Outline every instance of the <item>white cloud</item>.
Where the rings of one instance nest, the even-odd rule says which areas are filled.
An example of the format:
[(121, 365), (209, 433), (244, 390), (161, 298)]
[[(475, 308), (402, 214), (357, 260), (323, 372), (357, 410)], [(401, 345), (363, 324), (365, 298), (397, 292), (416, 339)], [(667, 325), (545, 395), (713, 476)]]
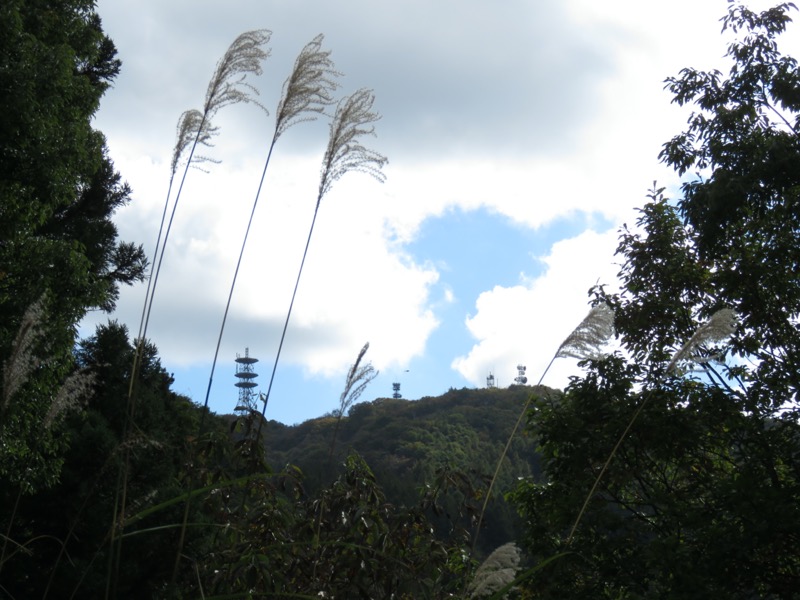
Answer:
[[(529, 379), (537, 379), (558, 345), (588, 310), (586, 290), (599, 279), (610, 282), (618, 269), (611, 263), (617, 230), (585, 234), (555, 243), (544, 261), (546, 273), (512, 288), (493, 287), (491, 260), (468, 273), (446, 273), (453, 287), (434, 286), (447, 265), (433, 265), (420, 246), (415, 257), (406, 253), (424, 221), (457, 208), (466, 211), (485, 207), (536, 231), (571, 217), (629, 224), (653, 182), (674, 187), (678, 178), (656, 162), (661, 145), (684, 127), (688, 111), (672, 106), (662, 81), (686, 66), (713, 67), (721, 64), (725, 41), (717, 33), (727, 2), (686, 0), (657, 4), (621, 0), (550, 3), (416, 2), (389, 6), (354, 0), (334, 4), (232, 0), (223, 12), (196, 2), (143, 0), (135, 5), (101, 0), (98, 10), (124, 61), (121, 76), (105, 97), (96, 124), (106, 134), (116, 166), (134, 188), (134, 202), (116, 217), (122, 239), (140, 241), (151, 253), (163, 207), (175, 123), (182, 110), (200, 105), (215, 62), (239, 32), (259, 26), (273, 29), (273, 53), (258, 84), (265, 104), (272, 108), (297, 51), (321, 31), (338, 67), (345, 71), (344, 92), (363, 86), (375, 88), (377, 108), (383, 115), (369, 144), (390, 158), (385, 185), (355, 173), (339, 181), (321, 207), (283, 356), (309, 373), (328, 375), (343, 371), (366, 340), (377, 369), (395, 368), (424, 355), (443, 305), (458, 297), (457, 280), (466, 277), (484, 287), (467, 326), (478, 342), (452, 365), (470, 381), (482, 386), (489, 369), (508, 384), (519, 361), (528, 366)], [(224, 160), (207, 174), (191, 171), (177, 212), (149, 330), (167, 364), (191, 365), (210, 362), (245, 226), (261, 172), (273, 122), (251, 106), (232, 106), (217, 116), (221, 134), (208, 154)], [(222, 351), (229, 356), (249, 345), (254, 356), (274, 355), (313, 211), (327, 126), (320, 122), (292, 128), (276, 147), (241, 268)], [(122, 293), (117, 318), (138, 324), (144, 287)], [(559, 359), (545, 383), (562, 385), (575, 366)]]
[[(475, 385), (483, 386), (489, 372), (493, 372), (498, 379), (498, 385), (505, 386), (511, 384), (516, 373), (514, 366), (520, 364), (526, 365), (530, 385), (536, 383), (562, 342), (581, 321), (589, 309), (587, 293), (590, 287), (597, 283), (611, 284), (608, 289), (612, 292), (618, 268), (613, 264), (613, 255), (617, 240), (617, 232), (613, 230), (601, 234), (590, 230), (574, 238), (563, 240), (553, 245), (551, 253), (541, 259), (547, 268), (541, 276), (512, 287), (497, 287), (480, 295), (476, 304), (476, 313), (467, 320), (467, 326), (477, 341), (469, 353), (453, 361), (453, 368)], [(576, 373), (575, 361), (560, 358), (550, 370), (543, 383), (552, 387), (561, 387), (567, 383), (569, 375)]]
[[(384, 225), (388, 199), (383, 186), (356, 172), (339, 181), (321, 203), (297, 297), (284, 359), (304, 365), (310, 373), (334, 374), (348, 365), (353, 349), (370, 340), (372, 361), (380, 368), (403, 363), (423, 352), (427, 337), (438, 324), (429, 307), (428, 289), (439, 277), (434, 269), (415, 264), (399, 245), (386, 238), (392, 232)], [(156, 292), (148, 334), (168, 358), (183, 366), (211, 360), (245, 228), (251, 210), (261, 168), (254, 160), (237, 169), (214, 166), (211, 175), (190, 171), (177, 211)], [(264, 354), (271, 353), (282, 329), (314, 212), (319, 161), (301, 157), (276, 157), (268, 172), (237, 280), (224, 349), (229, 355), (244, 343)], [(122, 237), (128, 239), (154, 239), (163, 209), (159, 186), (154, 184), (136, 196), (136, 212), (120, 214)], [(148, 183), (161, 180), (166, 187), (165, 166), (146, 160), (128, 159), (120, 157), (116, 166)], [(129, 324), (138, 323), (144, 289), (142, 285), (136, 293), (125, 293), (117, 315)]]

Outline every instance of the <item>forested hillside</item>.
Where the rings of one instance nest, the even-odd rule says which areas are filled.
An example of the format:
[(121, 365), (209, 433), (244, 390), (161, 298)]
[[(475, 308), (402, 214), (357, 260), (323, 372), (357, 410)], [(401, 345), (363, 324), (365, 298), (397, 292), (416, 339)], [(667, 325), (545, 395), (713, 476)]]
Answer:
[[(453, 514), (459, 501), (467, 500), (474, 506), (493, 473), (498, 459), (525, 404), (532, 395), (544, 397), (558, 393), (543, 387), (513, 386), (505, 389), (453, 389), (439, 397), (428, 397), (417, 400), (383, 398), (353, 406), (337, 428), (337, 416), (326, 416), (291, 427), (270, 420), (265, 435), (268, 462), (277, 468), (287, 464), (297, 465), (304, 472), (306, 487), (313, 492), (333, 479), (347, 454), (355, 451), (367, 462), (391, 502), (412, 506), (418, 501), (420, 488), (445, 475), (464, 479), (466, 498), (460, 498), (455, 494), (448, 498)], [(496, 485), (502, 490), (511, 490), (518, 478), (538, 476), (539, 468), (535, 440), (520, 433), (513, 440)], [(500, 497), (490, 504), (480, 541), (482, 550), (487, 551), (515, 539), (515, 511)], [(445, 518), (439, 525), (445, 527)]]

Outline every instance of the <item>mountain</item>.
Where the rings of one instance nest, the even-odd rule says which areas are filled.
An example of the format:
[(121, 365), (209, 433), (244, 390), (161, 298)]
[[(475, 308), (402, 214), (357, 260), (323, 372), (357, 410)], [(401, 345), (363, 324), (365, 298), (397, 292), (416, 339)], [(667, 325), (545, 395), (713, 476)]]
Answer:
[[(433, 486), (449, 483), (453, 486), (443, 499), (441, 513), (435, 522), (443, 535), (452, 533), (452, 522), (456, 521), (467, 531), (474, 525), (487, 488), (503, 450), (525, 404), (531, 396), (558, 393), (546, 387), (513, 386), (503, 389), (451, 389), (441, 396), (414, 400), (382, 398), (352, 406), (345, 417), (334, 413), (290, 427), (274, 421), (267, 422), (265, 440), (268, 461), (276, 470), (292, 463), (304, 473), (306, 490), (311, 494), (335, 478), (348, 454), (355, 452), (364, 457), (390, 502), (409, 506), (418, 502), (420, 495)], [(539, 474), (539, 461), (534, 440), (525, 432), (523, 423), (516, 433), (498, 477), (479, 538), (481, 550), (488, 551), (515, 538), (518, 518), (502, 497), (519, 478)]]

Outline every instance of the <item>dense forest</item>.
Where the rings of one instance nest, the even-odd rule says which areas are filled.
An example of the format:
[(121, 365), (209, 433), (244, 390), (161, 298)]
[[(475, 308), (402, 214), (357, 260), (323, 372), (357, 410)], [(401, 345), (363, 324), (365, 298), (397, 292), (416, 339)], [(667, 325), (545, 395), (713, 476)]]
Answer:
[[(290, 427), (271, 420), (265, 430), (265, 441), (268, 462), (276, 466), (290, 464), (298, 466), (304, 474), (307, 489), (313, 491), (330, 482), (336, 474), (334, 468), (354, 452), (366, 460), (392, 504), (411, 506), (417, 501), (421, 487), (445, 476), (460, 478), (465, 488), (444, 495), (442, 500), (452, 515), (458, 514), (460, 503), (477, 511), (480, 507), (475, 501), (480, 490), (485, 488), (521, 411), (532, 394), (544, 397), (558, 392), (544, 388), (513, 386), (507, 389), (451, 390), (442, 396), (411, 401), (402, 399), (382, 398), (354, 405), (337, 428), (337, 415), (330, 415)], [(479, 548), (484, 556), (500, 545), (514, 541), (519, 517), (499, 495), (489, 507), (484, 523), (486, 527), (479, 540)], [(534, 440), (527, 436), (519, 435), (514, 438), (498, 478), (499, 489), (511, 489), (518, 478), (539, 476), (539, 468)], [(445, 515), (431, 517), (442, 533), (454, 525), (469, 531), (471, 514), (465, 514), (461, 522), (453, 522)]]
[[(112, 313), (122, 285), (146, 283), (152, 301), (160, 262), (134, 241), (119, 240), (113, 216), (132, 197), (91, 120), (122, 65), (91, 0), (6, 0), (0, 8), (0, 597), (13, 599), (50, 598), (686, 598), (792, 599), (800, 589), (800, 124), (800, 67), (778, 47), (795, 7), (785, 3), (760, 13), (732, 1), (722, 23), (729, 41), (727, 73), (687, 68), (666, 81), (674, 102), (693, 108), (686, 129), (664, 144), (660, 159), (685, 178), (676, 199), (655, 184), (634, 225), (619, 230), (620, 291), (611, 293), (601, 284), (590, 290), (591, 311), (553, 354), (580, 358), (581, 368), (564, 391), (518, 385), (505, 390), (457, 390), (416, 401), (386, 399), (348, 404), (348, 390), (362, 391), (368, 367), (353, 364), (338, 412), (290, 428), (265, 418), (260, 397), (231, 416), (213, 415), (200, 399), (179, 396), (143, 325), (137, 334), (112, 318), (87, 338), (78, 338), (77, 325), (90, 309)], [(332, 119), (317, 202), (350, 169), (380, 177), (385, 158), (362, 145), (376, 118), (369, 89), (335, 102), (334, 70), (319, 37), (302, 50), (276, 112), (274, 144), (289, 127), (314, 117)], [(252, 101), (246, 78), (259, 70), (268, 34), (261, 29), (238, 37), (218, 65), (202, 109), (182, 114), (172, 174), (197, 162), (193, 150), (216, 134), (213, 115), (230, 104)], [(162, 256), (170, 233), (167, 225), (156, 253)], [(608, 353), (604, 345), (613, 334), (620, 350)]]

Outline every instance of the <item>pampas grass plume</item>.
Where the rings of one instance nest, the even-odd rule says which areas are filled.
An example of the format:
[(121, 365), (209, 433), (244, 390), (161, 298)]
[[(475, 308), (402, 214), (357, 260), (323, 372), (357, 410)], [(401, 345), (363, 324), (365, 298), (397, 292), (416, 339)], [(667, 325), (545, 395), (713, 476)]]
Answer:
[(603, 348), (614, 333), (614, 312), (607, 304), (602, 303), (593, 307), (581, 323), (564, 340), (556, 353), (556, 357), (563, 358), (570, 357), (582, 360), (598, 358), (603, 355)]
[(494, 550), (477, 569), (467, 591), (472, 599), (490, 596), (513, 582), (519, 569), (520, 559), (520, 549), (512, 542), (503, 545)]
[[(171, 173), (174, 177), (184, 153), (194, 143), (208, 147), (212, 146), (211, 139), (219, 133), (218, 128), (211, 125), (209, 120), (203, 118), (202, 113), (195, 109), (190, 109), (181, 114), (177, 127), (176, 143), (171, 163)], [(192, 162), (217, 162), (219, 161), (202, 156), (193, 156)]]
[(324, 113), (326, 108), (334, 103), (333, 93), (339, 86), (334, 79), (342, 75), (335, 69), (330, 57), (330, 51), (321, 51), (321, 45), (324, 37), (321, 33), (305, 46), (296, 59), (292, 73), (284, 84), (281, 98), (277, 110), (275, 136), (275, 141), (288, 129), (296, 123), (316, 120), (317, 116)]
[(380, 115), (372, 110), (374, 95), (372, 91), (362, 88), (339, 102), (330, 129), (330, 138), (323, 161), (318, 197), (318, 204), (334, 183), (346, 173), (352, 171), (359, 171), (367, 174), (382, 182), (386, 179), (382, 169), (387, 164), (388, 158), (363, 146), (360, 138), (366, 135), (375, 136), (373, 123), (380, 119)]
[(82, 369), (75, 372), (67, 378), (61, 386), (46, 415), (44, 421), (44, 425), (45, 429), (50, 429), (56, 421), (60, 419), (65, 413), (76, 408), (92, 395), (93, 387), (96, 379), (94, 374)]
[(259, 95), (257, 88), (245, 80), (248, 74), (259, 75), (263, 73), (262, 63), (270, 54), (270, 50), (262, 48), (271, 39), (271, 31), (263, 29), (244, 32), (238, 36), (218, 62), (213, 76), (208, 85), (203, 114), (206, 119), (210, 119), (217, 111), (228, 105), (242, 102), (255, 104), (268, 113), (267, 109), (254, 98)]
[(30, 374), (41, 362), (34, 354), (34, 345), (42, 333), (41, 326), (44, 319), (44, 310), (45, 296), (43, 295), (28, 307), (23, 315), (19, 329), (12, 345), (11, 353), (3, 367), (3, 373), (2, 402), (0, 402), (0, 414), (8, 405), (10, 400), (27, 380)]
[(715, 312), (707, 322), (698, 327), (694, 334), (680, 349), (674, 356), (667, 367), (667, 373), (674, 372), (680, 362), (687, 360), (697, 362), (702, 362), (703, 358), (696, 356), (696, 351), (703, 345), (723, 341), (733, 334), (736, 328), (736, 314), (732, 309), (724, 308)]

